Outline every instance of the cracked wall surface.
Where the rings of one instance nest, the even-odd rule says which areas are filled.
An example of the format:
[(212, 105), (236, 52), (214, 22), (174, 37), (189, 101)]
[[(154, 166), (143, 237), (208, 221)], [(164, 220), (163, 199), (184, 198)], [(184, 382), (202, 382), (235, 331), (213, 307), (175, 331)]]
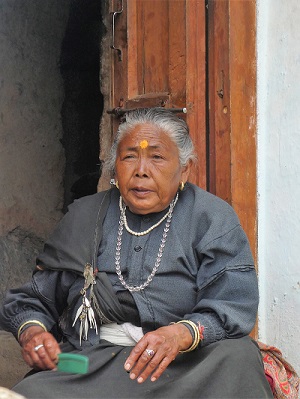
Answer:
[[(28, 281), (35, 266), (35, 258), (42, 248), (43, 244), (65, 212), (67, 205), (76, 198), (96, 192), (100, 172), (99, 163), (99, 122), (103, 106), (99, 78), (101, 37), (104, 27), (101, 20), (101, 8), (107, 10), (107, 2), (96, 0), (1, 0), (0, 5), (0, 196), (0, 295), (1, 302), (8, 289), (17, 287)], [(22, 359), (19, 346), (11, 334), (1, 331), (0, 325), (0, 386), (10, 387), (22, 377), (28, 369)]]
[[(62, 136), (61, 109), (64, 95), (62, 80), (59, 68), (59, 60), (61, 52), (61, 44), (64, 36), (69, 14), (70, 0), (1, 0), (0, 5), (0, 165), (0, 295), (1, 302), (7, 289), (19, 286), (29, 279), (35, 264), (35, 257), (41, 249), (44, 241), (62, 216), (63, 196), (63, 175), (65, 163), (64, 151), (60, 141)], [(22, 359), (19, 345), (11, 334), (0, 330), (0, 386), (10, 387), (23, 377), (28, 368)]]
[(59, 66), (62, 40), (64, 36), (69, 13), (70, 0), (43, 0), (43, 7), (39, 0), (1, 0), (0, 7), (0, 145), (0, 296), (1, 300), (6, 290), (19, 285), (28, 279), (34, 266), (36, 253), (41, 249), (43, 240), (48, 236), (62, 215), (63, 197), (63, 175), (65, 159), (61, 141), (62, 134), (61, 111), (64, 93)]

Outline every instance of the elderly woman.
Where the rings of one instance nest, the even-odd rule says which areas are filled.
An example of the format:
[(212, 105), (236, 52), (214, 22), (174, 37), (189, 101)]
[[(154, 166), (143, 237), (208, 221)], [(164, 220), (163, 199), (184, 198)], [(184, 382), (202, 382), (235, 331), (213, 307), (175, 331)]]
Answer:
[[(264, 373), (261, 356), (257, 346), (248, 336), (255, 323), (258, 301), (257, 278), (247, 238), (233, 209), (220, 199), (187, 182), (191, 166), (196, 159), (186, 123), (171, 112), (161, 109), (140, 109), (127, 114), (124, 122), (120, 125), (108, 162), (115, 179), (115, 188), (75, 201), (45, 245), (43, 253), (37, 258), (37, 266), (30, 283), (8, 292), (1, 314), (2, 325), (14, 334), (21, 346), (24, 359), (35, 371), (15, 386), (14, 390), (28, 398), (264, 398), (273, 398)], [(62, 352), (83, 354), (89, 358), (89, 371), (85, 374), (69, 374), (57, 370), (58, 355)]]

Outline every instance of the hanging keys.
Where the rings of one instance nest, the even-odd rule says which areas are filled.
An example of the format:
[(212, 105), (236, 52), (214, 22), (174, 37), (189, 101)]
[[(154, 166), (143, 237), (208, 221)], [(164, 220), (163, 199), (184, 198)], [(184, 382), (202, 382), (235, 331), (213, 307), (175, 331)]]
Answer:
[(84, 286), (81, 291), (82, 297), (82, 305), (78, 309), (76, 313), (74, 321), (72, 325), (73, 327), (79, 319), (80, 323), (79, 332), (80, 344), (81, 346), (82, 340), (87, 340), (88, 336), (88, 332), (90, 328), (96, 329), (95, 330), (98, 334), (98, 329), (95, 317), (94, 311), (88, 298), (87, 297), (87, 291), (90, 287), (90, 294), (92, 297), (93, 289), (93, 285), (96, 283), (92, 267), (88, 262), (85, 266), (83, 275), (85, 280)]

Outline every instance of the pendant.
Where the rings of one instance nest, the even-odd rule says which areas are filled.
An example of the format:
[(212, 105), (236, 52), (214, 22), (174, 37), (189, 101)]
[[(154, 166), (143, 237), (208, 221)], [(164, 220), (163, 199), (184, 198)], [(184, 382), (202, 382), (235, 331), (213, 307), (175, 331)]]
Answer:
[(97, 335), (98, 333), (98, 329), (95, 317), (95, 314), (90, 301), (87, 297), (87, 290), (90, 289), (90, 296), (92, 296), (93, 290), (93, 285), (96, 283), (92, 267), (88, 262), (85, 266), (84, 274), (85, 280), (84, 286), (81, 291), (82, 297), (82, 305), (78, 309), (76, 313), (74, 321), (72, 325), (73, 328), (77, 321), (80, 321), (79, 333), (80, 347), (83, 340), (87, 340), (88, 336), (88, 332), (90, 328), (95, 329)]

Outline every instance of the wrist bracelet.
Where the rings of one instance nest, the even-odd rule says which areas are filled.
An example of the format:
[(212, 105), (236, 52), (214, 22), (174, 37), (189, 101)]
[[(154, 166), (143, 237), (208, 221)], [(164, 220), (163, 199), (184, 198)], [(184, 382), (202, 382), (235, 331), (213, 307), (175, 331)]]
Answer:
[(18, 342), (21, 334), (22, 334), (24, 327), (28, 325), (28, 324), (37, 325), (41, 327), (47, 332), (47, 329), (43, 323), (37, 320), (30, 320), (25, 322), (19, 327), (17, 337)]
[(179, 351), (179, 353), (183, 353), (192, 351), (197, 348), (201, 340), (201, 338), (199, 330), (194, 322), (187, 320), (181, 320), (174, 324), (186, 324), (192, 328), (194, 333), (194, 339), (190, 347), (185, 350)]

